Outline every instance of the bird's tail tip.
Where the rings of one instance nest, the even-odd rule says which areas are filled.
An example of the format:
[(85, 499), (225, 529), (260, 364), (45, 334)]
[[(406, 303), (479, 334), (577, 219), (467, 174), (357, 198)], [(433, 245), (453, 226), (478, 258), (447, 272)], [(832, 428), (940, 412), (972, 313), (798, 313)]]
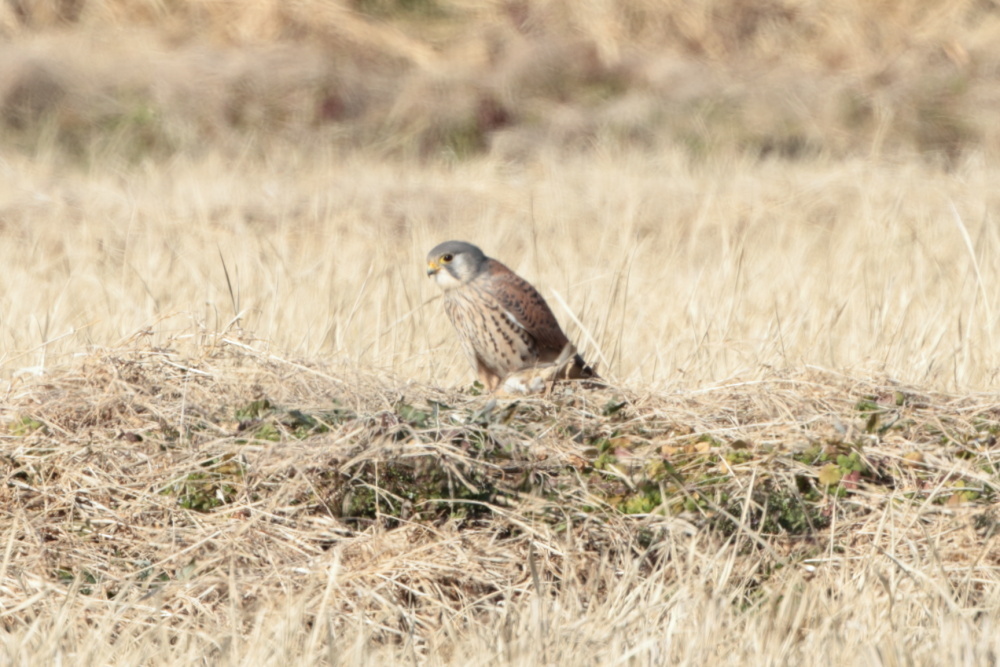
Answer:
[(599, 380), (601, 379), (596, 370), (596, 364), (592, 365), (588, 365), (581, 355), (577, 353), (575, 348), (571, 343), (567, 343), (559, 357), (556, 364), (561, 367), (561, 379), (588, 380)]

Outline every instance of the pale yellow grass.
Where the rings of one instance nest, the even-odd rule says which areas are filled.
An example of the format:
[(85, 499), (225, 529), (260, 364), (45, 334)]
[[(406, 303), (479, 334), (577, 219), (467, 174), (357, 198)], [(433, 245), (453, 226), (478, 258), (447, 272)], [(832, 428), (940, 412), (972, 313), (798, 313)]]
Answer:
[(587, 155), (541, 157), (521, 166), (483, 159), (444, 166), (338, 156), (308, 159), (284, 151), (263, 162), (204, 158), (135, 167), (107, 165), (83, 173), (47, 160), (8, 156), (0, 164), (0, 209), (5, 241), (0, 247), (3, 375), (42, 371), (93, 344), (110, 345), (146, 330), (156, 339), (186, 331), (219, 332), (237, 324), (282, 353), (305, 358), (342, 359), (446, 387), (467, 382), (471, 376), (423, 267), (425, 251), (443, 239), (471, 240), (537, 285), (579, 346), (610, 378), (631, 386), (691, 388), (754, 376), (766, 369), (811, 366), (881, 372), (903, 381), (944, 389), (993, 388), (998, 367), (998, 182), (1000, 167), (972, 159), (947, 172), (913, 162), (718, 162), (692, 165), (679, 154), (617, 153), (596, 148)]
[[(77, 368), (18, 388), (4, 406), (45, 426), (3, 434), (5, 475), (0, 570), (0, 655), (7, 664), (150, 665), (187, 664), (472, 664), (991, 664), (1000, 649), (1000, 545), (995, 517), (980, 503), (945, 502), (958, 487), (996, 479), (954, 452), (958, 441), (941, 446), (939, 427), (957, 436), (983, 420), (997, 421), (993, 397), (922, 394), (908, 387), (898, 418), (915, 426), (881, 435), (857, 429), (855, 400), (900, 388), (827, 373), (789, 373), (737, 387), (662, 395), (630, 392), (626, 419), (607, 422), (600, 408), (615, 392), (594, 391), (523, 401), (513, 421), (489, 420), (494, 455), (484, 459), (454, 434), (479, 427), (453, 419), (484, 409), (485, 399), (330, 366), (297, 365), (231, 340), (207, 337), (205, 346), (172, 340), (170, 352), (135, 343), (87, 357)], [(366, 520), (341, 514), (342, 489), (369, 471), (421, 461), (453, 472), (455, 484), (483, 483), (479, 473), (535, 479), (523, 492), (500, 494), (478, 518), (420, 501), (411, 508), (440, 518)], [(737, 441), (754, 458), (710, 467), (735, 499), (737, 530), (726, 531), (719, 510), (679, 511), (684, 497), (699, 493), (696, 475), (664, 503), (669, 511), (626, 515), (605, 503), (600, 490), (660, 459), (660, 445), (730, 455)], [(812, 467), (791, 456), (811, 442), (833, 442), (839, 428), (896, 487), (864, 483), (847, 497), (806, 502), (831, 516), (829, 526), (799, 535), (759, 529), (760, 514), (781, 514), (795, 476), (812, 477)], [(358, 414), (323, 433), (271, 442), (231, 424), (231, 409), (262, 393), (285, 406), (329, 408), (335, 399)], [(603, 474), (579, 465), (589, 453), (560, 429), (569, 423), (580, 428), (639, 429), (652, 439)], [(230, 497), (212, 511), (196, 512), (180, 507), (181, 487), (214, 470), (233, 487)], [(401, 398), (454, 406), (429, 428), (401, 423), (392, 406)], [(959, 452), (996, 463), (996, 441), (988, 433)], [(669, 455), (679, 468), (697, 472), (698, 461)], [(903, 457), (918, 451), (922, 465)]]
[[(1000, 652), (997, 524), (982, 503), (951, 502), (968, 486), (986, 494), (996, 480), (995, 391), (999, 167), (972, 159), (947, 172), (914, 162), (689, 162), (678, 154), (621, 153), (596, 147), (586, 155), (547, 155), (520, 165), (484, 160), (441, 165), (277, 153), (265, 161), (184, 158), (134, 167), (105, 164), (85, 173), (48, 158), (4, 157), (0, 181), (2, 350), (5, 484), (0, 553), (0, 652), (13, 664), (370, 664), (405, 661), (418, 664), (989, 664)], [(338, 514), (329, 475), (426, 457), (456, 471), (503, 469), (503, 459), (475, 463), (453, 438), (462, 421), (392, 435), (404, 403), (444, 402), (475, 416), (487, 399), (454, 392), (472, 378), (424, 269), (425, 250), (448, 237), (474, 241), (538, 285), (573, 338), (616, 388), (524, 402), (513, 425), (497, 420), (488, 431), (514, 449), (526, 476), (561, 480), (557, 499), (543, 485), (491, 507), (489, 520), (354, 522)], [(821, 467), (792, 457), (813, 442), (858, 450), (893, 482), (814, 502), (832, 517), (831, 527), (808, 535), (761, 534), (746, 517), (779, 512), (753, 494), (765, 484), (786, 494)], [(714, 457), (741, 516), (730, 534), (713, 529), (719, 510), (677, 511), (702, 481), (694, 474), (656, 513), (623, 515), (595, 479), (639, 476), (651, 464), (700, 443)], [(261, 395), (288, 409), (344, 405), (358, 415), (325, 434), (270, 442), (238, 427), (233, 411)], [(561, 430), (576, 423), (610, 438), (626, 425), (601, 416), (603, 406), (624, 397), (641, 446), (606, 473), (573, 471), (598, 456)], [(178, 487), (227, 460), (235, 495), (205, 514), (181, 508)], [(906, 396), (898, 418), (917, 427), (883, 434), (866, 429), (854, 403), (870, 395), (891, 406), (899, 386)], [(570, 531), (551, 518), (565, 511)]]
[[(46, 0), (0, 4), (0, 131), (0, 470), (0, 664), (326, 664), (995, 664), (1000, 658), (1000, 548), (997, 515), (1000, 216), (996, 77), (1000, 20), (994, 1), (615, 2), (562, 0), (413, 2)], [(534, 283), (609, 387), (498, 402), (467, 390), (472, 376), (423, 266), (426, 250), (449, 237), (472, 241)]]
[[(298, 664), (561, 665), (846, 664), (885, 665), (993, 664), (1000, 649), (995, 572), (982, 606), (955, 604), (947, 576), (966, 577), (979, 585), (975, 571), (947, 573), (928, 546), (954, 534), (954, 515), (930, 524), (921, 567), (897, 566), (894, 555), (873, 547), (850, 557), (816, 558), (821, 575), (798, 569), (761, 593), (763, 603), (741, 608), (742, 598), (760, 566), (759, 558), (734, 573), (732, 545), (713, 547), (692, 536), (680, 537), (669, 555), (673, 562), (647, 571), (638, 559), (622, 569), (599, 563), (584, 581), (569, 579), (561, 592), (545, 584), (536, 592), (530, 579), (504, 589), (488, 600), (467, 600), (468, 605), (487, 602), (492, 610), (465, 613), (442, 609), (434, 632), (418, 627), (408, 636), (395, 628), (413, 622), (405, 607), (388, 604), (380, 612), (344, 614), (333, 611), (363, 595), (336, 557), (286, 576), (288, 585), (305, 588), (309, 593), (256, 601), (251, 590), (250, 614), (237, 612), (243, 601), (211, 613), (172, 616), (155, 598), (128, 605), (83, 599), (73, 589), (48, 603), (51, 613), (5, 637), (5, 647), (14, 664), (31, 665), (63, 658), (78, 665), (179, 664), (267, 665)], [(408, 568), (443, 567), (423, 560), (416, 549), (382, 569), (396, 576)], [(242, 580), (223, 571), (214, 576), (209, 594), (245, 592)], [(458, 548), (458, 537), (442, 537), (442, 548)], [(386, 576), (372, 566), (363, 575), (376, 580)], [(894, 546), (904, 552), (917, 545), (897, 542)], [(914, 516), (903, 516), (902, 522), (920, 521)]]

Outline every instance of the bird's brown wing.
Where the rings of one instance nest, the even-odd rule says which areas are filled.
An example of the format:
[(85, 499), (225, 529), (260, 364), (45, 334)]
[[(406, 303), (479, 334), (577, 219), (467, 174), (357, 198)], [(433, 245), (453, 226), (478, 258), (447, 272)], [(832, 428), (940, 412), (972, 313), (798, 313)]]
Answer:
[(534, 338), (538, 347), (539, 361), (551, 361), (557, 357), (569, 341), (546, 302), (534, 287), (500, 262), (489, 259), (483, 273), (484, 280), (482, 286), (528, 334)]

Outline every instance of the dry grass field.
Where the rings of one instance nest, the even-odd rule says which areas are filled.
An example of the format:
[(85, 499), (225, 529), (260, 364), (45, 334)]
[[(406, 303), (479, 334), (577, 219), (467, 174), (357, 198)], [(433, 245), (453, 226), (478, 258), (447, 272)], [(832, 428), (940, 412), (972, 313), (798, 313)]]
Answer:
[[(995, 2), (714, 2), (404, 1), (218, 3), (81, 1), (0, 4), (0, 610), (0, 662), (22, 665), (241, 664), (992, 664), (1000, 660), (1000, 399), (1000, 188), (1000, 6)], [(549, 395), (497, 397), (479, 392), (423, 263), (428, 248), (449, 237), (473, 241), (535, 283), (607, 387), (559, 386)]]

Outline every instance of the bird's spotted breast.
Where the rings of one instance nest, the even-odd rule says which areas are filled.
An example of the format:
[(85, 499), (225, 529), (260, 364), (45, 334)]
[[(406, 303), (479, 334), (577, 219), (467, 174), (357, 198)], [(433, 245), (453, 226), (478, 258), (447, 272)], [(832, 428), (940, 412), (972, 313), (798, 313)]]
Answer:
[(446, 311), (454, 326), (462, 333), (463, 349), (475, 367), (477, 361), (500, 377), (538, 362), (537, 345), (530, 333), (521, 325), (516, 313), (511, 317), (501, 303), (480, 288), (470, 285), (463, 289), (453, 291), (447, 294), (445, 303)]

